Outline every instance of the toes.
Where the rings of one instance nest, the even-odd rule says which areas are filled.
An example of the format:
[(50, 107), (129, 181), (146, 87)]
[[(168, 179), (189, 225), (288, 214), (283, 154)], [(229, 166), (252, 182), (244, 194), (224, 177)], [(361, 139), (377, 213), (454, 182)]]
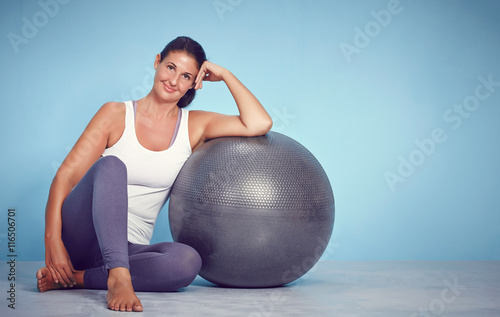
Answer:
[(143, 310), (143, 308), (141, 304), (133, 304), (119, 303), (121, 304), (115, 303), (110, 303), (106, 306), (111, 310), (125, 312), (142, 312)]
[(108, 304), (108, 308), (115, 311), (125, 311), (125, 309), (124, 305), (115, 301), (110, 304)]
[(37, 277), (40, 278), (47, 276), (47, 271), (49, 270), (45, 267), (41, 267), (37, 272)]
[(125, 304), (119, 304), (118, 306), (117, 304), (116, 310), (119, 311), (125, 311)]
[(40, 292), (43, 292), (45, 289), (45, 283), (42, 283), (39, 279), (37, 282), (37, 287)]
[(37, 287), (40, 292), (44, 292), (50, 289), (50, 285), (49, 283), (50, 281), (47, 276), (48, 270), (46, 267), (41, 267), (36, 273), (37, 283)]
[(138, 312), (142, 312), (143, 310), (143, 309), (142, 305), (138, 304), (137, 304), (133, 306), (133, 311)]

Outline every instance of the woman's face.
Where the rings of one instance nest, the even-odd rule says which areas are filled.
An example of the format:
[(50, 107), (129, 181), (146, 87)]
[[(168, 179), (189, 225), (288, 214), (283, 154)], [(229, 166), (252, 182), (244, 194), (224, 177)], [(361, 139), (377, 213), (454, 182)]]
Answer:
[(161, 57), (159, 53), (156, 58), (155, 65), (156, 72), (154, 81), (154, 89), (159, 96), (168, 101), (178, 101), (188, 90), (194, 86), (194, 81), (199, 70), (196, 60), (184, 51), (171, 51), (160, 64)]

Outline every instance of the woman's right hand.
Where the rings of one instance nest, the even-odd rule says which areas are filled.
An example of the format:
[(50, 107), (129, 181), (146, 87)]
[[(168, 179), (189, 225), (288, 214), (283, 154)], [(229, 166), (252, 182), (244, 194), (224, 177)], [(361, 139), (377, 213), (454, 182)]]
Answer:
[(124, 128), (124, 121), (126, 109), (124, 103), (114, 102), (108, 102), (102, 106), (86, 127), (84, 131), (59, 168), (52, 182), (46, 207), (45, 218), (45, 263), (55, 283), (59, 283), (65, 287), (76, 285), (75, 272), (67, 251), (61, 239), (62, 225), (62, 207), (65, 199), (89, 169), (101, 156), (108, 144), (112, 132), (122, 133)]
[(45, 258), (46, 266), (49, 270), (55, 283), (59, 283), (65, 287), (76, 285), (77, 281), (74, 275), (75, 271), (73, 267), (65, 246), (60, 238), (55, 238), (46, 243), (46, 247)]

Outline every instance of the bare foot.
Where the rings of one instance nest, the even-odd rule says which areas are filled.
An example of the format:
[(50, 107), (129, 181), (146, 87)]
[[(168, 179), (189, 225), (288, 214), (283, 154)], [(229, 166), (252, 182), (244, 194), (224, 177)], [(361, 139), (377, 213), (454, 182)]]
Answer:
[(47, 267), (43, 267), (38, 270), (36, 274), (37, 282), (37, 287), (40, 292), (44, 292), (49, 290), (65, 288), (64, 287), (61, 283), (55, 283), (49, 270)]
[(125, 268), (120, 267), (109, 270), (108, 283), (107, 303), (108, 303), (107, 307), (112, 310), (119, 311), (125, 311), (129, 312), (134, 311), (139, 312), (143, 312), (143, 307), (140, 301), (134, 292), (129, 271)]
[(84, 282), (83, 277), (85, 271), (74, 271), (74, 275), (77, 284), (73, 285), (69, 285), (69, 287), (65, 286), (59, 282), (60, 283), (55, 283), (51, 274), (47, 267), (43, 267), (38, 270), (36, 274), (37, 282), (37, 287), (40, 292), (44, 292), (50, 290), (56, 289), (73, 288), (84, 288)]

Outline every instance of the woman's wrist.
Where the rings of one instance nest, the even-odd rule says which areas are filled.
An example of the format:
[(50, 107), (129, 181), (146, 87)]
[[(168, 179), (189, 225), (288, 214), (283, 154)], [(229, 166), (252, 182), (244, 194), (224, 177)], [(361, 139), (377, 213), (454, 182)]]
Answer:
[(227, 84), (227, 80), (228, 80), (235, 77), (230, 71), (224, 68), (221, 73), (221, 77), (223, 81)]
[(48, 232), (50, 233), (45, 233), (45, 242), (48, 243), (61, 240), (61, 235), (60, 233)]

